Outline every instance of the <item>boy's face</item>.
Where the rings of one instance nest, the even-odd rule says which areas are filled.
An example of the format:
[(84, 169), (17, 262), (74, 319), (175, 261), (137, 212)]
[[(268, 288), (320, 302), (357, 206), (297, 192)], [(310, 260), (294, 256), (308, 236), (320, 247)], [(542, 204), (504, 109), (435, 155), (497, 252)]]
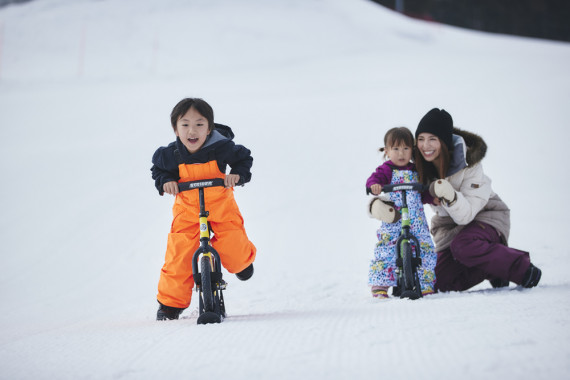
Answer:
[(177, 121), (175, 134), (177, 135), (190, 153), (195, 153), (202, 147), (207, 137), (210, 133), (208, 123), (206, 119), (192, 107), (191, 107), (185, 115), (184, 115)]

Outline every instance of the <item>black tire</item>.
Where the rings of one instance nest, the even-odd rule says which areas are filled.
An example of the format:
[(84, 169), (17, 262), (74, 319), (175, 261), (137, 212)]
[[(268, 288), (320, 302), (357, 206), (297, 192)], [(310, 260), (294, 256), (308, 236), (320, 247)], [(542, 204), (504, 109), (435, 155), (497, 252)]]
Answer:
[(419, 274), (417, 273), (417, 269), (416, 267), (415, 280), (415, 286), (417, 297), (417, 298), (421, 298), (423, 296), (421, 290), (421, 286), (419, 278)]
[(216, 313), (212, 312), (205, 312), (199, 316), (197, 320), (197, 324), (202, 324), (221, 323), (222, 319), (220, 315)]
[(399, 278), (397, 281), (397, 284), (399, 285), (394, 286), (392, 290), (392, 293), (393, 297), (400, 297), (401, 295), (401, 288), (400, 284), (401, 282)]
[(204, 312), (214, 312), (214, 295), (212, 290), (211, 273), (211, 265), (210, 258), (206, 256), (201, 256), (201, 291), (203, 300)]
[(414, 276), (412, 268), (412, 257), (411, 244), (407, 241), (402, 243), (402, 259), (403, 265), (402, 265), (405, 290), (412, 290), (414, 287)]
[(220, 298), (219, 303), (220, 310), (220, 314), (222, 318), (226, 318), (225, 304), (224, 301), (223, 294), (221, 290), (219, 290), (219, 294)]
[(215, 293), (214, 300), (214, 312), (219, 315), (222, 316), (221, 305), (220, 294), (221, 290), (217, 290)]

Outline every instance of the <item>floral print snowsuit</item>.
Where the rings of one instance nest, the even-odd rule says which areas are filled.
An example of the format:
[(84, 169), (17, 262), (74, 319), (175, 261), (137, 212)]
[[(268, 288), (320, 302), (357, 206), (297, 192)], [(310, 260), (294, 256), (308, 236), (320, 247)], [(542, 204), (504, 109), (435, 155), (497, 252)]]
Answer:
[[(415, 191), (407, 191), (407, 198), (408, 206), (411, 222), (411, 233), (420, 241), (420, 256), (423, 264), (418, 268), (418, 272), (422, 293), (427, 294), (434, 292), (435, 276), (435, 267), (437, 258), (424, 211), (421, 194)], [(378, 242), (374, 250), (374, 258), (371, 262), (369, 272), (369, 286), (397, 286), (396, 263), (396, 243), (401, 231), (401, 220), (394, 223), (383, 223), (377, 231)], [(392, 168), (392, 184), (418, 182), (418, 173), (414, 170)], [(391, 201), (395, 203), (395, 208), (399, 211), (402, 205), (402, 196), (400, 192), (390, 192), (389, 196)]]

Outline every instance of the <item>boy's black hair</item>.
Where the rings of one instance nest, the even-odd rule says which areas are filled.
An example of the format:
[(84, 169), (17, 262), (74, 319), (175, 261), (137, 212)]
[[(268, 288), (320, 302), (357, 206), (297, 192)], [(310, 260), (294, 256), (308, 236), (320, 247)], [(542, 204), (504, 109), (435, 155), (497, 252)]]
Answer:
[(200, 98), (186, 98), (180, 101), (173, 109), (170, 116), (173, 129), (176, 131), (176, 127), (177, 121), (187, 113), (190, 108), (194, 108), (197, 112), (207, 119), (208, 125), (208, 129), (210, 132), (215, 128), (214, 121), (214, 113), (212, 108), (207, 102)]

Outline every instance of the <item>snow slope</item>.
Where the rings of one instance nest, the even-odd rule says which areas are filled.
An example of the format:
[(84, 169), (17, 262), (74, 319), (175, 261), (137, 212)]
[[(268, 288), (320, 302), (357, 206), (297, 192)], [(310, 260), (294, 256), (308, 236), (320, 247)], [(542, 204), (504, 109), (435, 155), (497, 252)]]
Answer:
[[(404, 18), (365, 0), (252, 0), (140, 1), (41, 0), (0, 9), (0, 226), (0, 379), (272, 378), (450, 378), (565, 379), (570, 372), (570, 282), (566, 276), (569, 250), (566, 238), (570, 208), (565, 198), (570, 184), (565, 166), (570, 114), (570, 44), (485, 34)], [(512, 209), (511, 245), (531, 252), (533, 262), (545, 271), (538, 289), (493, 291), (486, 282), (468, 292), (439, 294), (416, 301), (373, 302), (366, 284), (368, 263), (372, 256), (377, 223), (365, 215), (364, 180), (382, 160), (377, 150), (387, 128), (398, 125), (414, 126), (431, 107), (443, 107), (453, 115), (456, 126), (482, 134), (490, 148), (484, 163), (495, 189)], [(217, 121), (231, 125), (238, 141), (254, 151), (253, 182), (235, 191), (249, 235), (259, 249), (255, 277), (242, 283), (229, 274), (226, 298), (229, 317), (220, 325), (198, 327), (195, 302), (178, 321), (157, 323), (155, 294), (170, 224), (172, 197), (158, 197), (149, 173), (153, 150), (173, 140), (168, 114), (175, 103), (185, 96), (201, 96), (213, 105)]]

